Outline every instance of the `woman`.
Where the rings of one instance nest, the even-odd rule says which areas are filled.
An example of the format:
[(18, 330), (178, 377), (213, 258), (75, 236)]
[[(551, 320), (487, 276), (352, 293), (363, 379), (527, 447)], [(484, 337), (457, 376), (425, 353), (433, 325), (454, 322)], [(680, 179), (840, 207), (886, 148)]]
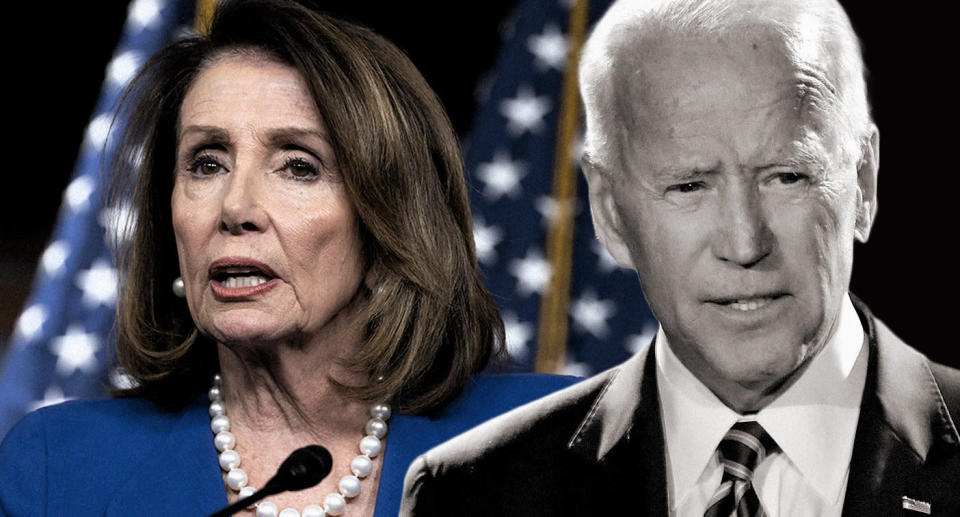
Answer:
[(568, 384), (570, 380), (540, 376), (470, 377), (484, 368), (503, 340), (502, 322), (490, 297), (479, 282), (461, 163), (455, 136), (434, 94), (401, 51), (367, 30), (280, 1), (234, 1), (219, 11), (207, 36), (179, 41), (152, 58), (132, 86), (126, 104), (130, 116), (117, 168), (122, 174), (118, 199), (130, 199), (138, 213), (130, 246), (121, 250), (120, 265), (125, 274), (118, 320), (118, 357), (137, 384), (112, 401), (70, 403), (34, 412), (11, 431), (0, 448), (0, 507), (5, 515), (157, 515), (210, 513), (263, 485), (290, 451), (311, 443), (322, 443), (333, 456), (333, 472), (315, 488), (271, 496), (248, 515), (397, 515), (404, 472), (416, 454), (494, 415)]

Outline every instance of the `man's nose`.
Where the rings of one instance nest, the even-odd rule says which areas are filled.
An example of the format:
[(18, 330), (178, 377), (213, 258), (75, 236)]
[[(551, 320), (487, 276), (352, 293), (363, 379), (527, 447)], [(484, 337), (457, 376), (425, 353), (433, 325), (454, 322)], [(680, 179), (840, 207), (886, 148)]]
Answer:
[(719, 216), (716, 222), (717, 227), (714, 233), (713, 248), (715, 256), (721, 260), (747, 268), (757, 265), (773, 251), (774, 243), (774, 236), (768, 225), (761, 201), (760, 194), (755, 185), (747, 182), (724, 189), (720, 197)]
[(238, 168), (230, 174), (221, 203), (220, 218), (220, 231), (234, 235), (239, 235), (249, 232), (260, 232), (266, 228), (268, 217), (263, 207), (259, 192), (258, 177), (256, 171)]

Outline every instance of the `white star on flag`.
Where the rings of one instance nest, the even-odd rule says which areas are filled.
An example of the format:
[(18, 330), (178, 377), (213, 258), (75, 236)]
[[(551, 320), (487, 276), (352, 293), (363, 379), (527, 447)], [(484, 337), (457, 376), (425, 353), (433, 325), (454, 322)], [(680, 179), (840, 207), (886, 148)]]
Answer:
[(62, 240), (58, 240), (47, 246), (41, 257), (41, 266), (45, 274), (49, 276), (53, 276), (60, 273), (67, 258), (69, 256), (70, 250), (68, 243)]
[(76, 283), (83, 291), (83, 303), (89, 307), (95, 307), (99, 305), (110, 305), (114, 303), (117, 293), (117, 279), (116, 270), (105, 260), (99, 259), (88, 269), (77, 273)]
[[(547, 226), (555, 219), (561, 215), (564, 205), (559, 202), (552, 196), (540, 196), (534, 202), (536, 211), (541, 215), (541, 223)], [(576, 205), (576, 199), (571, 199), (566, 204), (567, 206)]]
[(510, 263), (509, 268), (510, 273), (517, 279), (517, 290), (521, 295), (526, 296), (535, 292), (541, 294), (545, 292), (549, 284), (552, 273), (551, 265), (545, 260), (542, 253), (538, 250), (534, 248), (528, 250), (524, 258), (514, 260)]
[(89, 203), (89, 199), (94, 190), (94, 181), (87, 175), (82, 175), (72, 181), (65, 190), (64, 195), (65, 201), (72, 212), (77, 212), (86, 207)]
[(29, 411), (32, 411), (44, 407), (60, 403), (72, 399), (69, 397), (65, 397), (64, 392), (58, 386), (49, 386), (45, 391), (43, 400), (34, 401), (29, 407)]
[(114, 87), (121, 88), (125, 86), (135, 75), (141, 64), (142, 59), (138, 53), (131, 50), (122, 53), (114, 57), (109, 63), (107, 67), (107, 79)]
[(41, 331), (42, 327), (48, 316), (47, 311), (44, 307), (38, 304), (34, 304), (24, 310), (19, 317), (14, 330), (27, 341), (31, 340)]
[(511, 357), (518, 360), (523, 360), (528, 356), (529, 352), (528, 342), (534, 335), (533, 324), (520, 321), (516, 314), (511, 311), (503, 313), (503, 319), (506, 341), (507, 350)]
[(496, 245), (501, 242), (503, 233), (499, 227), (491, 225), (486, 226), (480, 218), (475, 218), (473, 224), (473, 233), (478, 260), (482, 263), (487, 265), (495, 263), (497, 259)]
[(589, 377), (592, 373), (591, 369), (588, 363), (584, 362), (568, 361), (562, 369), (562, 374), (567, 375), (581, 377)]
[(128, 23), (138, 30), (157, 25), (161, 20), (160, 13), (165, 4), (156, 0), (135, 0), (130, 6), (128, 12)]
[(593, 290), (588, 289), (584, 291), (580, 297), (571, 304), (570, 312), (576, 327), (588, 332), (598, 338), (604, 338), (609, 331), (607, 321), (616, 311), (616, 304), (609, 300), (599, 299)]
[(477, 169), (477, 175), (484, 184), (483, 194), (492, 202), (497, 200), (505, 194), (514, 199), (522, 193), (521, 180), (526, 174), (525, 167), (521, 161), (512, 161), (510, 155), (506, 151), (498, 150), (494, 155), (493, 160), (479, 165)]
[(568, 50), (568, 43), (566, 38), (555, 24), (549, 24), (544, 27), (543, 33), (533, 35), (528, 38), (527, 43), (528, 50), (535, 56), (535, 61), (538, 67), (542, 69), (552, 68), (561, 71), (565, 68)]
[(500, 113), (508, 119), (507, 130), (516, 137), (527, 131), (535, 133), (543, 129), (544, 125), (543, 117), (551, 110), (550, 96), (536, 96), (531, 88), (525, 86), (518, 89), (517, 97), (503, 100), (500, 106)]
[(626, 337), (624, 348), (632, 354), (634, 354), (642, 350), (649, 345), (656, 334), (659, 327), (654, 323), (647, 322), (642, 329), (640, 334), (633, 334)]
[(58, 337), (52, 340), (50, 347), (52, 353), (57, 356), (56, 370), (60, 375), (67, 376), (79, 369), (89, 374), (96, 372), (97, 368), (96, 352), (100, 347), (97, 335), (93, 333), (86, 333), (80, 325), (71, 325), (63, 336)]
[(598, 256), (597, 266), (597, 270), (603, 273), (607, 274), (617, 269), (619, 265), (606, 248), (599, 240), (595, 239), (591, 243), (591, 249)]
[(88, 124), (85, 135), (85, 141), (91, 147), (93, 151), (97, 152), (101, 151), (109, 136), (112, 122), (112, 115), (109, 113), (102, 113), (97, 116)]

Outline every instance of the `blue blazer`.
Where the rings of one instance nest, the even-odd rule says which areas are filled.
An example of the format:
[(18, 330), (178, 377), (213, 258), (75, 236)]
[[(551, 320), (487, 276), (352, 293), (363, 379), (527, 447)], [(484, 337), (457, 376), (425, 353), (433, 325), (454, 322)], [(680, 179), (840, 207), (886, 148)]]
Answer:
[[(205, 394), (189, 406), (177, 412), (164, 412), (148, 400), (126, 399), (69, 402), (32, 412), (13, 428), (0, 445), (0, 516), (106, 516), (207, 515), (228, 504), (209, 425), (208, 404)], [(431, 416), (393, 415), (385, 446), (375, 517), (397, 516), (399, 509), (404, 476), (411, 461), (430, 448), (494, 416), (576, 382), (577, 378), (530, 374), (480, 375), (473, 378), (461, 397)]]

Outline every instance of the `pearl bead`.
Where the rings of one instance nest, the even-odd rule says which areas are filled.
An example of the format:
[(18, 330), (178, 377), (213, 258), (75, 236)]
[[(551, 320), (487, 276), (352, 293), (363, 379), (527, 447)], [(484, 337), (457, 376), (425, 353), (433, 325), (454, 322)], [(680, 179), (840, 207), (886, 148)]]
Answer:
[(256, 517), (278, 517), (278, 508), (273, 502), (265, 501), (257, 505)]
[(347, 475), (342, 477), (339, 482), (338, 487), (341, 494), (346, 498), (356, 497), (359, 493), (361, 488), (359, 479), (355, 476), (351, 475)]
[(387, 433), (388, 426), (385, 421), (379, 418), (373, 418), (368, 420), (365, 426), (365, 433), (376, 436), (378, 438), (383, 438)]
[(376, 457), (381, 452), (382, 446), (380, 439), (372, 435), (366, 435), (360, 442), (359, 447), (361, 452), (372, 458)]
[(296, 509), (292, 508), (286, 508), (280, 512), (279, 517), (300, 517), (300, 514)]
[[(249, 486), (244, 486), (239, 492), (239, 499), (244, 499), (253, 495), (256, 491), (255, 487)], [(246, 508), (251, 509), (255, 507), (255, 504), (252, 504)]]
[(226, 415), (216, 415), (211, 420), (211, 429), (215, 435), (216, 434), (221, 432), (230, 430), (230, 421)]
[(211, 417), (221, 416), (225, 414), (225, 408), (223, 403), (217, 400), (212, 402), (209, 407), (209, 413)]
[(301, 517), (326, 517), (323, 509), (320, 505), (311, 504), (303, 509), (301, 513)]
[(371, 459), (365, 455), (357, 455), (351, 462), (351, 471), (359, 478), (364, 478), (372, 472), (373, 464)]
[(391, 410), (389, 405), (385, 404), (377, 404), (372, 407), (370, 412), (371, 416), (375, 418), (379, 418), (385, 421), (389, 419), (391, 415)]
[(221, 375), (219, 373), (215, 374), (214, 373), (213, 380), (214, 383), (218, 388), (220, 384), (222, 380), (222, 379)]
[(326, 496), (324, 500), (323, 507), (327, 515), (334, 515), (332, 516), (340, 515), (345, 509), (346, 502), (342, 495), (337, 493), (331, 493)]
[(226, 480), (227, 486), (236, 491), (238, 491), (245, 486), (248, 480), (247, 474), (242, 470), (238, 468), (234, 468), (227, 473)]
[(208, 397), (211, 402), (215, 401), (221, 398), (221, 389), (217, 386), (213, 386), (208, 392)]
[(215, 436), (214, 443), (217, 450), (222, 452), (226, 450), (233, 449), (236, 443), (234, 435), (228, 431), (221, 431)]
[(230, 448), (222, 452), (219, 456), (219, 463), (222, 469), (228, 472), (230, 470), (239, 466), (241, 459), (238, 453)]
[(177, 297), (184, 298), (185, 296), (185, 285), (182, 277), (176, 277), (172, 283), (171, 287), (173, 292)]

